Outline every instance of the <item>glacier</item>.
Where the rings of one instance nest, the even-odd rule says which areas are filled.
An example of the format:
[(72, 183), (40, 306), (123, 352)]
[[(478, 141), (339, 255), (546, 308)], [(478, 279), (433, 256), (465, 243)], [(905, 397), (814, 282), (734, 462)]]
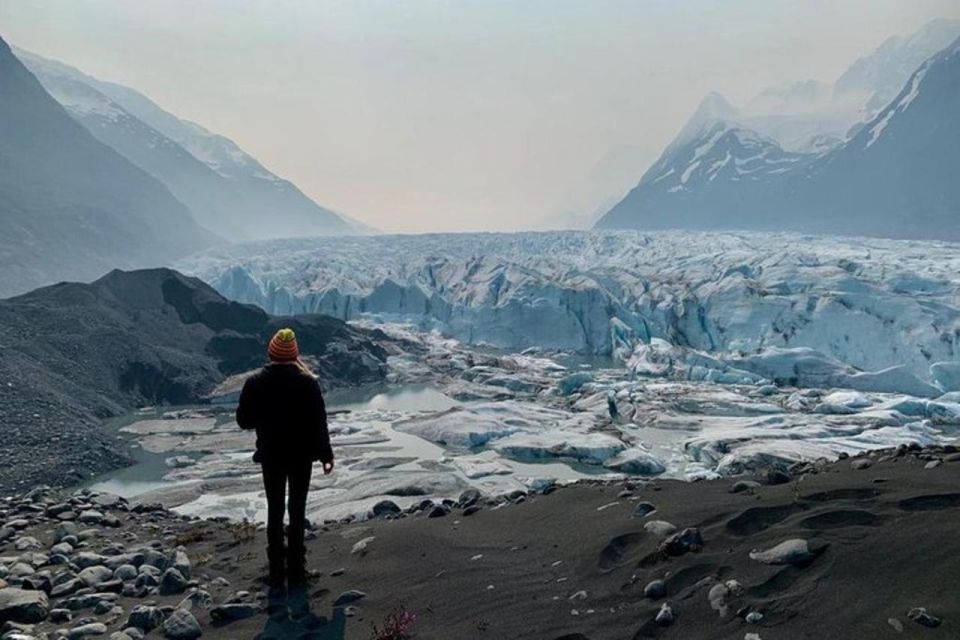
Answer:
[[(233, 299), (260, 305), (275, 313), (324, 312), (388, 334), (399, 347), (387, 359), (390, 389), (413, 389), (403, 403), (388, 394), (368, 402), (332, 403), (331, 435), (339, 463), (336, 475), (314, 477), (309, 508), (313, 520), (367, 516), (375, 503), (388, 498), (404, 509), (431, 500), (455, 499), (467, 488), (502, 499), (555, 484), (600, 477), (646, 482), (665, 477), (694, 480), (766, 471), (885, 448), (950, 443), (960, 434), (960, 253), (954, 243), (755, 233), (632, 232), (626, 231), (323, 238), (235, 245), (195, 255), (180, 265)], [(145, 451), (170, 461), (161, 478), (135, 486), (141, 500), (165, 502), (184, 514), (257, 518), (265, 507), (257, 467), (249, 460), (254, 440), (230, 421), (199, 414), (184, 424), (180, 411), (126, 428)], [(215, 393), (227, 407), (233, 387), (226, 384)], [(107, 481), (101, 488), (124, 492)]]
[(594, 232), (440, 234), (275, 241), (223, 247), (191, 257), (177, 267), (208, 282), (229, 298), (258, 305), (274, 314), (326, 313), (346, 320), (411, 324), (421, 331), (435, 331), (468, 345), (485, 345), (513, 351), (532, 349), (611, 355), (623, 362), (643, 359), (633, 351), (661, 344), (676, 350), (664, 365), (690, 376), (736, 383), (764, 379), (803, 386), (836, 386), (930, 397), (957, 387), (960, 340), (960, 255), (954, 242), (837, 238), (784, 233)]

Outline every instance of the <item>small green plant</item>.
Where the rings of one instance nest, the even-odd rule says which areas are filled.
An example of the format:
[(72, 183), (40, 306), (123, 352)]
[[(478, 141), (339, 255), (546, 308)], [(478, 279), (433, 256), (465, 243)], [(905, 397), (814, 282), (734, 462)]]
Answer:
[(387, 614), (381, 626), (377, 625), (376, 623), (372, 624), (372, 629), (371, 640), (404, 640), (411, 637), (412, 629), (417, 619), (416, 614), (409, 611), (402, 605)]

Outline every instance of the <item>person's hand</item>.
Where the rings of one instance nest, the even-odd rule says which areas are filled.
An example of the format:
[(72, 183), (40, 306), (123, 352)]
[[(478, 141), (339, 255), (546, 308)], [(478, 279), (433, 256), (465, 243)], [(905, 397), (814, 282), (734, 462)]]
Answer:
[(332, 461), (322, 463), (322, 467), (324, 475), (328, 475), (332, 473), (334, 469), (334, 461), (330, 460)]

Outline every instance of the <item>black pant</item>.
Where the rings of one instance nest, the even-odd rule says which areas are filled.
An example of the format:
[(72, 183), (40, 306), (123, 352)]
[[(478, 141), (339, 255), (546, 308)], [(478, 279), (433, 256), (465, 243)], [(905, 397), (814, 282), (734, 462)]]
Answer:
[(268, 506), (267, 529), (267, 537), (268, 547), (272, 553), (280, 553), (283, 548), (283, 525), (286, 487), (289, 482), (289, 514), (288, 547), (290, 556), (302, 558), (304, 551), (305, 517), (305, 505), (312, 473), (312, 462), (308, 460), (295, 462), (265, 463), (261, 467)]

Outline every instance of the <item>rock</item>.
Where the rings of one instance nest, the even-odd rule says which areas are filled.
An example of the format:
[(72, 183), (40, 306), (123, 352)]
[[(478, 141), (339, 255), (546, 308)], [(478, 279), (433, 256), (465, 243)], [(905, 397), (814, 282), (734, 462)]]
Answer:
[(164, 617), (162, 612), (157, 607), (144, 605), (136, 605), (130, 612), (125, 626), (137, 628), (147, 633), (162, 624)]
[(334, 607), (341, 607), (358, 601), (364, 598), (366, 598), (367, 594), (358, 590), (349, 590), (340, 594), (336, 599), (333, 604)]
[(178, 609), (185, 609), (191, 612), (194, 608), (201, 609), (210, 609), (213, 605), (213, 599), (209, 592), (202, 590), (196, 590), (183, 599), (177, 606)]
[(88, 524), (99, 524), (103, 520), (104, 516), (101, 512), (94, 510), (88, 510), (80, 512), (78, 519), (81, 523)]
[(793, 478), (789, 473), (782, 469), (775, 467), (772, 467), (765, 469), (761, 476), (761, 481), (767, 485), (776, 485), (785, 484), (791, 482)]
[(482, 508), (479, 504), (475, 504), (464, 508), (462, 515), (466, 516), (470, 516), (482, 510)]
[(644, 530), (650, 534), (665, 538), (673, 534), (677, 531), (677, 527), (671, 523), (659, 520), (654, 520), (644, 524)]
[(251, 617), (257, 614), (257, 609), (254, 605), (241, 603), (232, 603), (230, 604), (225, 604), (213, 607), (210, 611), (211, 618), (214, 622), (221, 623), (227, 623)]
[(41, 544), (35, 537), (29, 536), (21, 536), (14, 541), (14, 548), (18, 551), (23, 551), (38, 550), (42, 548)]
[(916, 623), (929, 628), (935, 628), (941, 625), (941, 621), (939, 618), (928, 612), (926, 608), (922, 607), (912, 608), (908, 613), (907, 616)]
[(351, 552), (352, 555), (358, 555), (362, 556), (367, 554), (369, 545), (375, 540), (375, 536), (370, 536), (362, 539), (353, 545)]
[(188, 580), (191, 578), (192, 570), (191, 562), (188, 555), (182, 548), (178, 548), (173, 555), (171, 566), (178, 571), (184, 578)]
[(73, 559), (74, 564), (76, 564), (78, 568), (83, 569), (96, 566), (106, 565), (107, 557), (100, 554), (89, 552), (79, 552)]
[(803, 566), (810, 563), (822, 549), (813, 550), (807, 540), (801, 539), (789, 539), (765, 551), (751, 551), (749, 557), (753, 560), (770, 565), (784, 565)]
[(77, 525), (71, 522), (61, 522), (56, 528), (54, 534), (54, 539), (55, 543), (62, 542), (65, 537), (70, 536), (75, 536), (78, 531)]
[(170, 566), (170, 558), (165, 554), (155, 549), (150, 548), (146, 548), (142, 550), (143, 558), (143, 564), (144, 564), (154, 567), (162, 572)]
[(751, 493), (762, 486), (759, 482), (748, 480), (741, 480), (734, 483), (731, 487), (730, 492), (733, 493)]
[(116, 568), (113, 574), (115, 578), (125, 582), (131, 580), (135, 580), (138, 575), (137, 569), (133, 565), (127, 564), (123, 564)]
[(52, 583), (49, 576), (44, 572), (23, 578), (20, 587), (26, 590), (31, 590), (42, 591), (49, 594), (52, 589)]
[(655, 622), (659, 625), (665, 627), (673, 624), (675, 617), (673, 610), (668, 603), (663, 603), (655, 618)]
[(115, 494), (103, 492), (105, 493), (99, 493), (92, 498), (92, 502), (98, 507), (106, 509), (110, 509), (118, 507), (122, 503), (126, 503), (125, 499)]
[(8, 577), (23, 577), (31, 575), (35, 573), (35, 570), (29, 564), (22, 562), (16, 562), (9, 570)]
[(98, 587), (101, 583), (105, 582), (113, 578), (113, 571), (104, 566), (93, 566), (82, 570), (77, 576), (86, 586), (94, 588)]
[(159, 585), (160, 581), (155, 575), (148, 573), (141, 573), (134, 582), (134, 586), (139, 589), (154, 587)]
[(475, 505), (478, 503), (482, 496), (481, 492), (475, 488), (468, 488), (461, 493), (458, 499), (457, 504), (460, 508), (465, 509)]
[(78, 578), (74, 578), (65, 581), (65, 582), (53, 586), (50, 595), (55, 598), (65, 597), (86, 586), (86, 583), (82, 580)]
[(585, 601), (588, 597), (588, 593), (584, 590), (580, 590), (570, 596), (568, 600), (575, 602), (580, 601)]
[(727, 598), (730, 594), (730, 589), (724, 583), (718, 583), (713, 586), (708, 593), (708, 600), (712, 609), (716, 611), (721, 618), (725, 618), (728, 613), (728, 609)]
[(54, 544), (52, 547), (51, 545), (50, 551), (51, 555), (55, 554), (59, 554), (63, 555), (68, 556), (72, 554), (74, 550), (72, 546), (67, 543), (62, 542)]
[(868, 458), (857, 458), (850, 463), (851, 469), (856, 470), (864, 470), (873, 466), (873, 461)]
[(159, 587), (161, 595), (166, 595), (179, 594), (184, 592), (188, 586), (188, 582), (181, 572), (175, 568), (170, 567), (163, 573)]
[(98, 622), (91, 622), (93, 623), (83, 624), (68, 631), (67, 636), (68, 640), (75, 640), (92, 636), (106, 635), (108, 629), (105, 624)]
[(95, 605), (94, 609), (94, 613), (98, 615), (102, 615), (107, 613), (111, 611), (114, 607), (114, 603), (107, 600), (101, 600)]
[(657, 600), (665, 597), (667, 592), (666, 584), (663, 580), (657, 579), (648, 583), (645, 587), (643, 592), (645, 597), (652, 600)]
[(683, 555), (689, 551), (698, 551), (702, 548), (704, 543), (699, 529), (695, 528), (687, 528), (680, 532), (672, 535), (662, 542), (660, 547), (662, 551), (668, 555), (675, 556)]
[(49, 613), (49, 622), (56, 623), (70, 622), (72, 618), (72, 613), (69, 609), (61, 608), (51, 609)]
[(119, 595), (112, 593), (85, 593), (71, 597), (60, 602), (62, 606), (71, 610), (78, 610), (91, 608), (97, 606), (101, 601), (115, 602)]
[(936, 468), (942, 464), (942, 461), (939, 459), (935, 459), (926, 463), (924, 466), (925, 469), (932, 469)]
[(904, 629), (903, 624), (896, 618), (889, 618), (887, 622), (897, 633), (902, 633)]
[(652, 503), (645, 501), (640, 501), (636, 506), (633, 513), (633, 517), (644, 517), (656, 511), (656, 507)]
[(13, 622), (30, 624), (40, 622), (46, 619), (50, 609), (47, 595), (41, 591), (30, 591), (11, 587), (0, 590), (0, 623)]
[(161, 628), (165, 637), (174, 640), (193, 640), (202, 636), (202, 630), (197, 620), (191, 612), (185, 609), (178, 608), (170, 614), (162, 624)]
[(401, 508), (394, 502), (390, 500), (382, 500), (374, 505), (372, 509), (373, 517), (394, 516), (401, 512)]
[(433, 506), (428, 513), (429, 518), (445, 517), (450, 513), (450, 509), (447, 505), (439, 504)]
[(763, 614), (755, 611), (750, 611), (744, 618), (745, 621), (750, 624), (759, 624), (763, 619)]

